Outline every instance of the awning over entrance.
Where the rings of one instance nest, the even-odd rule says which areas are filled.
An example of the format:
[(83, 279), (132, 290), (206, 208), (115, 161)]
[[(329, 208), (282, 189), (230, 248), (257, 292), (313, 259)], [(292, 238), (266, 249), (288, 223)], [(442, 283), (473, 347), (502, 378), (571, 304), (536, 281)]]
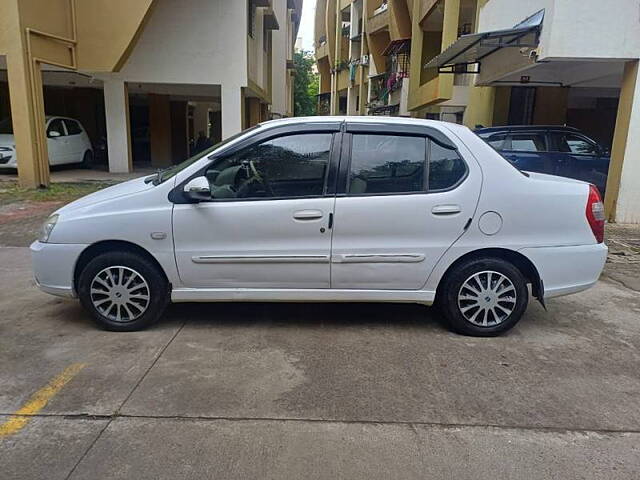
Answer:
[[(465, 35), (461, 37), (447, 49), (427, 63), (423, 68), (438, 68), (440, 73), (478, 73), (481, 60), (502, 48), (511, 47), (536, 47), (538, 42), (525, 42), (525, 37), (532, 33), (539, 34), (542, 27), (545, 12), (544, 8), (512, 28), (508, 29)], [(477, 70), (469, 70), (468, 65), (478, 65)]]

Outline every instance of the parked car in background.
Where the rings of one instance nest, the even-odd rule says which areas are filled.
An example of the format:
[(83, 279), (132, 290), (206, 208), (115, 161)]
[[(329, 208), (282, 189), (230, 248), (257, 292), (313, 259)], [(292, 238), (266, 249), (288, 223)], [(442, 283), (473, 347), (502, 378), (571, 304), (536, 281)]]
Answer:
[(582, 180), (596, 185), (604, 197), (610, 159), (608, 150), (604, 148), (575, 128), (559, 126), (505, 126), (477, 129), (476, 133), (518, 168), (524, 171), (546, 173), (554, 175)]
[(59, 209), (45, 222), (40, 239), (31, 245), (36, 282), (45, 293), (78, 298), (99, 325), (110, 330), (137, 330), (156, 322), (170, 302), (285, 301), (402, 302), (438, 305), (453, 329), (464, 334), (487, 336), (500, 334), (515, 326), (527, 308), (530, 290), (539, 301), (584, 290), (597, 282), (606, 258), (603, 206), (597, 189), (585, 182), (535, 173), (524, 175), (466, 127), (447, 123), (413, 119), (358, 117), (317, 117), (284, 119), (264, 123), (169, 169), (96, 192)]
[[(47, 146), (49, 158), (49, 164), (53, 166), (67, 164), (81, 164), (86, 167), (90, 166), (93, 160), (93, 151), (90, 140), (83, 126), (76, 120), (70, 118), (53, 116), (46, 116), (46, 127)], [(17, 168), (17, 155), (11, 118), (0, 121), (0, 168)]]

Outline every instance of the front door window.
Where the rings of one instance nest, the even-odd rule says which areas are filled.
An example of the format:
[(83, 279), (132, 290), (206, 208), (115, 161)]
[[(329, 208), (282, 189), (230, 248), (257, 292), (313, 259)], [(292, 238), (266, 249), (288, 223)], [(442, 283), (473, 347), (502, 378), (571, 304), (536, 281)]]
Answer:
[(329, 166), (332, 133), (311, 133), (279, 137), (250, 147), (230, 156), (216, 161), (206, 172), (214, 199), (275, 199), (298, 198), (320, 196), (324, 194), (325, 182)]

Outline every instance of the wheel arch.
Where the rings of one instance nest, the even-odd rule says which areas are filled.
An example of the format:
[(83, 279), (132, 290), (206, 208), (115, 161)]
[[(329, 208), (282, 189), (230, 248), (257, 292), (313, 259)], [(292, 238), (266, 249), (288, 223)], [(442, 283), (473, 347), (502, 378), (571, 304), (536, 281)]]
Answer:
[(145, 258), (154, 264), (162, 274), (171, 288), (171, 284), (163, 267), (153, 255), (146, 249), (134, 243), (120, 240), (103, 240), (88, 246), (79, 256), (74, 268), (73, 277), (73, 287), (76, 292), (79, 278), (81, 273), (89, 262), (98, 255), (109, 252), (122, 251), (134, 253), (139, 255)]
[(470, 260), (482, 258), (498, 258), (509, 262), (517, 268), (532, 286), (532, 290), (533, 296), (539, 300), (544, 308), (544, 288), (543, 281), (536, 267), (530, 259), (524, 255), (516, 251), (503, 248), (486, 248), (468, 252), (457, 259), (450, 265), (442, 276), (436, 291), (436, 301), (440, 293), (440, 289), (444, 279), (449, 275), (452, 270), (462, 263)]

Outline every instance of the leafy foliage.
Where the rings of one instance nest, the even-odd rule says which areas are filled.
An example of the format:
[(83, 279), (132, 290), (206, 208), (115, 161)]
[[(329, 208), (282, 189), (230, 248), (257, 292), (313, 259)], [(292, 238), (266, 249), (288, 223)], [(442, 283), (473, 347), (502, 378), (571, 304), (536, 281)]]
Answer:
[(302, 51), (298, 51), (294, 53), (295, 74), (294, 91), (294, 116), (309, 116), (316, 115), (316, 111), (317, 103), (316, 96), (319, 90), (319, 79), (315, 69), (315, 59), (310, 52)]

